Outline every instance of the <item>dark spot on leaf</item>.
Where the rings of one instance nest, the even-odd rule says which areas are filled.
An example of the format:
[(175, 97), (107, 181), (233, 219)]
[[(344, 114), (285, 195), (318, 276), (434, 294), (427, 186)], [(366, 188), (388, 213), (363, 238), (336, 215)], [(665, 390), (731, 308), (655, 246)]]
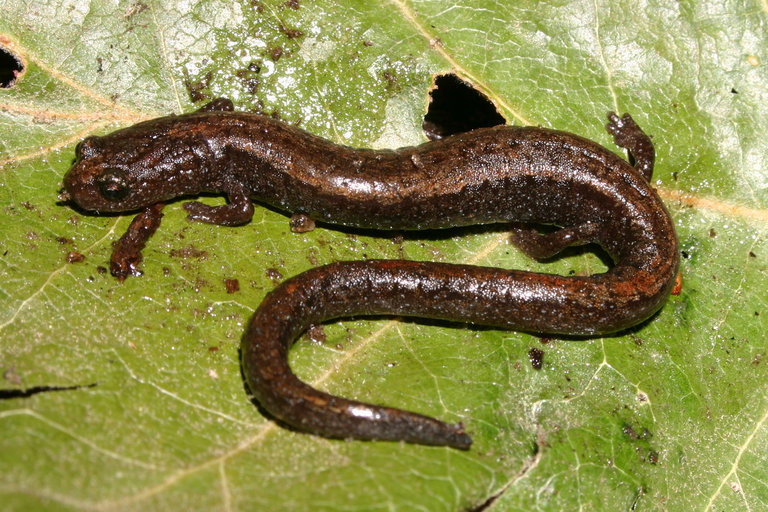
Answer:
[(426, 135), (430, 140), (434, 140), (482, 127), (487, 127), (506, 124), (505, 118), (501, 116), (489, 98), (454, 74), (447, 74), (435, 76), (433, 89), (430, 93), (430, 104), (422, 126)]
[(82, 254), (78, 252), (73, 251), (68, 253), (66, 259), (67, 263), (71, 264), (76, 263), (80, 263), (84, 261), (86, 257)]
[(205, 259), (208, 255), (207, 251), (197, 249), (191, 245), (181, 249), (174, 249), (170, 251), (170, 256), (176, 258), (176, 257), (185, 259), (192, 258)]
[(308, 261), (314, 266), (318, 265), (319, 261), (317, 257), (317, 251), (315, 248), (311, 248), (309, 253), (307, 257)]
[(290, 39), (300, 38), (305, 34), (301, 30), (295, 29), (291, 29), (287, 27), (281, 23), (280, 28), (281, 32), (285, 35)]
[[(194, 288), (195, 292), (198, 292), (204, 288), (211, 289), (213, 288), (207, 280), (201, 277), (196, 277), (194, 284)], [(209, 311), (204, 312), (204, 317), (207, 317), (209, 315)]]
[(280, 59), (284, 52), (283, 48), (279, 46), (275, 46), (268, 50), (268, 53), (271, 59), (276, 62)]
[(232, 294), (240, 290), (239, 280), (235, 279), (224, 279), (224, 282), (226, 290), (228, 294)]
[(544, 352), (537, 348), (533, 347), (529, 350), (528, 354), (531, 365), (533, 369), (538, 370), (542, 369)]
[(274, 282), (276, 283), (280, 281), (283, 277), (281, 272), (278, 270), (274, 268), (269, 268), (265, 270), (265, 275), (269, 278)]
[(298, 0), (287, 0), (281, 5), (295, 10), (299, 10), (300, 6), (300, 1)]
[(386, 83), (386, 89), (395, 92), (400, 91), (401, 87), (398, 82), (397, 72), (393, 70), (389, 69), (390, 70), (385, 70), (381, 73), (381, 77)]
[(259, 75), (261, 71), (261, 67), (257, 62), (252, 62), (247, 68), (238, 70), (235, 74), (247, 90), (253, 94), (256, 94), (261, 83)]
[(628, 424), (624, 424), (622, 428), (622, 431), (629, 439), (634, 441), (634, 440), (638, 439), (638, 435), (632, 426)]
[(125, 18), (129, 18), (135, 15), (140, 14), (148, 9), (148, 6), (143, 2), (137, 2), (133, 4), (125, 11), (124, 16)]
[(190, 99), (194, 103), (210, 99), (210, 95), (209, 91), (210, 83), (213, 77), (213, 73), (209, 71), (200, 80), (192, 81), (187, 78), (184, 80), (184, 84), (187, 89)]

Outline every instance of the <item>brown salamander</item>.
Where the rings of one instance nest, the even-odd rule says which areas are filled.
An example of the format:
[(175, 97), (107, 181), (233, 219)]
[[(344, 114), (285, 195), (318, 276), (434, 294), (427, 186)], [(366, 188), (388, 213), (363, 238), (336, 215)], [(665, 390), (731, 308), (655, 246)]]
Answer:
[(419, 414), (352, 401), (317, 391), (294, 376), (286, 360), (289, 347), (310, 325), (341, 317), (375, 314), (433, 318), (542, 333), (594, 335), (624, 330), (650, 317), (662, 306), (675, 282), (678, 265), (677, 241), (671, 217), (649, 182), (654, 164), (654, 145), (628, 115), (609, 114), (608, 132), (636, 158), (634, 167), (600, 145), (572, 134), (542, 128), (503, 126), (479, 129), (415, 147), (382, 151), (343, 147), (263, 115), (233, 112), (231, 101), (220, 99), (191, 114), (153, 119), (101, 137), (88, 137), (77, 147), (77, 160), (64, 179), (63, 199), (70, 199), (86, 210), (101, 212), (142, 210), (113, 253), (112, 273), (121, 279), (138, 271), (141, 248), (159, 224), (163, 203), (179, 196), (211, 192), (225, 194), (229, 204), (213, 207), (195, 201), (184, 203), (190, 219), (220, 225), (240, 225), (252, 219), (254, 199), (287, 211), (330, 223), (366, 228), (419, 230), (498, 222), (554, 225), (561, 229), (541, 235), (531, 227), (514, 227), (511, 241), (534, 258), (549, 258), (570, 245), (598, 243), (616, 263), (607, 273), (589, 276), (564, 276), (475, 266), (395, 260), (344, 261), (314, 268), (288, 280), (269, 293), (254, 315), (242, 342), (242, 363), (248, 386), (269, 413), (299, 430), (335, 438), (394, 440), (467, 449), (472, 441), (461, 425), (451, 425)]

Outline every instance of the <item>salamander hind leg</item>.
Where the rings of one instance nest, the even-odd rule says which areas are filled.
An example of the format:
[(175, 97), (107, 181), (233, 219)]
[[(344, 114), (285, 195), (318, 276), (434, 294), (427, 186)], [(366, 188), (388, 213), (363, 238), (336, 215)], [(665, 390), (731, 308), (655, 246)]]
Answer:
[(539, 260), (544, 260), (552, 257), (567, 247), (577, 245), (583, 245), (594, 242), (597, 238), (598, 227), (596, 223), (588, 222), (580, 225), (565, 227), (551, 233), (545, 234), (540, 233), (535, 229), (525, 224), (513, 225), (510, 236), (510, 242), (532, 258)]
[(626, 149), (630, 152), (631, 157), (635, 160), (634, 167), (650, 182), (653, 170), (655, 158), (655, 149), (650, 139), (635, 122), (629, 114), (625, 114), (620, 117), (615, 112), (609, 112), (608, 116), (609, 122), (606, 126), (607, 131), (614, 136), (614, 140), (617, 145)]

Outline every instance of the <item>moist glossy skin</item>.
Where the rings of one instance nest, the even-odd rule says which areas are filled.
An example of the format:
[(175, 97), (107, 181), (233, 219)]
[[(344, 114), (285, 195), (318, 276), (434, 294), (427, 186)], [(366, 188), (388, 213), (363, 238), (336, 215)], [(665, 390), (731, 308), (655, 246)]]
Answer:
[(403, 441), (468, 449), (472, 441), (462, 427), (405, 411), (356, 402), (323, 393), (298, 380), (287, 364), (287, 353), (294, 340), (312, 324), (339, 317), (375, 314), (441, 319), (541, 333), (597, 335), (626, 329), (652, 316), (666, 300), (677, 274), (678, 252), (672, 220), (649, 182), (655, 153), (649, 139), (628, 116), (609, 115), (609, 129), (618, 144), (630, 150), (637, 161), (635, 167), (595, 143), (572, 134), (539, 128), (502, 126), (485, 128), (398, 151), (377, 151), (342, 147), (265, 116), (232, 112), (229, 100), (219, 100), (195, 113), (152, 120), (79, 144), (77, 161), (65, 177), (65, 199), (72, 199), (82, 208), (96, 212), (142, 210), (129, 241), (120, 240), (132, 259), (113, 254), (113, 273), (121, 279), (137, 271), (141, 247), (160, 222), (162, 203), (182, 195), (212, 192), (226, 194), (230, 204), (213, 208), (194, 202), (184, 204), (190, 219), (233, 226), (251, 220), (254, 199), (293, 213), (335, 224), (383, 229), (422, 229), (510, 221), (528, 224), (550, 224), (563, 228), (546, 236), (521, 225), (513, 229), (512, 241), (533, 257), (546, 259), (572, 244), (598, 243), (616, 262), (607, 273), (590, 276), (564, 276), (473, 266), (396, 260), (339, 262), (312, 269), (287, 281), (268, 294), (251, 321), (242, 343), (242, 365), (250, 390), (270, 414), (297, 429), (329, 437)]

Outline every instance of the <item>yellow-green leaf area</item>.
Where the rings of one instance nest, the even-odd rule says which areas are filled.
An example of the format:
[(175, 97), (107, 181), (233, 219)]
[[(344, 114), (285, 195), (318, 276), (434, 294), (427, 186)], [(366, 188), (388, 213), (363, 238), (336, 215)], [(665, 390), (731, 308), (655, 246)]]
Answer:
[[(766, 5), (760, 2), (408, 1), (65, 2), (9, 0), (0, 19), (0, 46), (21, 58), (26, 70), (13, 87), (0, 90), (0, 502), (4, 510), (703, 510), (763, 510), (768, 502), (768, 278), (768, 197)], [(658, 153), (653, 182), (674, 218), (680, 242), (682, 288), (653, 319), (622, 335), (584, 340), (548, 338), (455, 324), (386, 318), (347, 319), (324, 325), (324, 338), (301, 338), (291, 351), (291, 364), (303, 380), (330, 392), (463, 423), (476, 441), (470, 451), (387, 443), (332, 441), (287, 430), (270, 421), (247, 397), (239, 367), (239, 342), (250, 315), (275, 284), (308, 268), (343, 259), (391, 258), (468, 263), (568, 274), (603, 272), (606, 265), (590, 251), (573, 251), (550, 263), (533, 263), (508, 242), (504, 226), (399, 235), (321, 226), (306, 234), (291, 233), (285, 213), (260, 205), (248, 226), (229, 228), (187, 222), (179, 201), (167, 205), (162, 225), (145, 249), (144, 275), (119, 283), (105, 272), (112, 244), (127, 229), (131, 216), (91, 216), (56, 200), (78, 141), (157, 116), (191, 111), (217, 96), (231, 97), (238, 110), (261, 111), (342, 144), (389, 149), (424, 142), (421, 124), (434, 74), (454, 72), (488, 95), (510, 123), (547, 126), (579, 133), (619, 152), (603, 128), (607, 111), (629, 112), (653, 139)], [(529, 349), (544, 351), (542, 369), (531, 368)], [(82, 263), (66, 263), (71, 252), (84, 255)], [(239, 291), (228, 293), (226, 280), (239, 282)]]

